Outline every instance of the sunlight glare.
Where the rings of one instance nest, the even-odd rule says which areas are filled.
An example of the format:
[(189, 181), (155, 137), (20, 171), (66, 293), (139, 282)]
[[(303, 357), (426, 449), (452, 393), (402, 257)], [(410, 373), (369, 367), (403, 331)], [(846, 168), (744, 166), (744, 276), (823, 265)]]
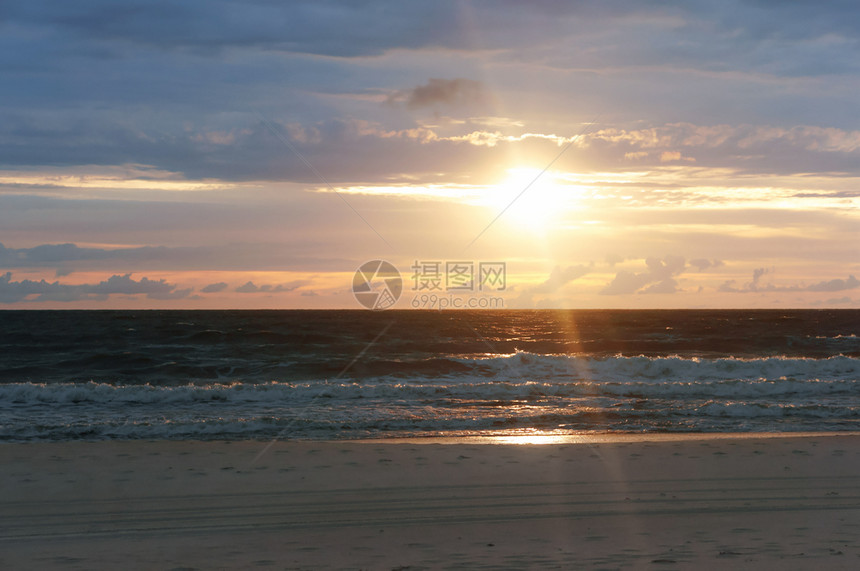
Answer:
[(488, 198), (488, 205), (500, 212), (508, 207), (502, 216), (502, 220), (533, 231), (543, 232), (560, 221), (564, 214), (572, 208), (580, 194), (580, 188), (575, 185), (567, 184), (557, 172), (547, 171), (541, 175), (541, 169), (533, 168), (514, 168), (507, 171), (507, 177), (497, 185), (490, 188), (491, 194)]
[(493, 440), (501, 444), (524, 445), (567, 444), (585, 440), (577, 435), (544, 433), (537, 432), (533, 433), (509, 435), (497, 437)]

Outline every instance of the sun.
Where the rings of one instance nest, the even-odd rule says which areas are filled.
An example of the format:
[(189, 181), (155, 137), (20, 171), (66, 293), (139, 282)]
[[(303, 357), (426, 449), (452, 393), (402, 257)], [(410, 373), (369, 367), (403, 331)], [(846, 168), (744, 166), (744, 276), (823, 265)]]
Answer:
[(565, 213), (573, 207), (579, 194), (579, 187), (566, 183), (560, 173), (553, 171), (544, 172), (540, 169), (521, 167), (509, 169), (505, 178), (498, 184), (490, 187), (487, 204), (501, 213), (500, 221), (542, 233), (560, 223)]

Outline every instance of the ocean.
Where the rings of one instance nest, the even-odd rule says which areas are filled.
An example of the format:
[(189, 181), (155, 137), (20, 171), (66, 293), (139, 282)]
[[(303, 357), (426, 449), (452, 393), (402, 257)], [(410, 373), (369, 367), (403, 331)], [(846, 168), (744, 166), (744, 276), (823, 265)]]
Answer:
[(678, 432), (860, 431), (860, 310), (505, 311), (4, 311), (0, 312), (0, 442), (127, 439), (228, 440), (260, 439), (362, 439), (387, 437)]

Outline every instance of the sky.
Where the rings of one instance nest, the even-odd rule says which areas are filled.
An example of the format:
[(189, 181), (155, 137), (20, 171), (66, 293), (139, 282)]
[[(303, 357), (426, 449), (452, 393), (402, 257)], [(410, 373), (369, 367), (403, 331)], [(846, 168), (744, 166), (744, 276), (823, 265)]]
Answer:
[[(514, 308), (860, 308), (860, 3), (852, 1), (689, 0), (577, 2), (173, 1), (58, 0), (0, 3), (0, 309), (101, 308), (361, 308), (353, 294), (357, 269), (370, 260), (386, 260), (401, 273), (402, 293), (393, 308), (425, 307), (442, 301)], [(504, 281), (482, 282), (481, 266), (504, 268)], [(370, 288), (384, 287), (380, 276), (368, 276)]]

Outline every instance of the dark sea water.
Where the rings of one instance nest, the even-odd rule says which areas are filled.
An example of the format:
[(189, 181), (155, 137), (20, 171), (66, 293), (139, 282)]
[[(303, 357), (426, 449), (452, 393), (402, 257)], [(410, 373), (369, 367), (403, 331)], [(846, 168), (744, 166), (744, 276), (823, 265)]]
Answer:
[(422, 436), (504, 435), (535, 433), (837, 431), (860, 429), (860, 310), (693, 311), (31, 311), (0, 311), (0, 441), (103, 439), (341, 439)]

